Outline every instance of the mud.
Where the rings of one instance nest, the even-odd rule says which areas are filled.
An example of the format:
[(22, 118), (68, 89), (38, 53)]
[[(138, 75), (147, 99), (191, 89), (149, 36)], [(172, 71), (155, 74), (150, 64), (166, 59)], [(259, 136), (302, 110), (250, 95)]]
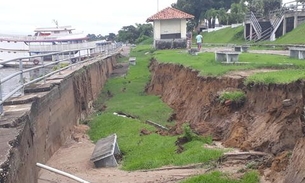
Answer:
[[(200, 77), (198, 72), (182, 66), (183, 65), (160, 64), (156, 61), (152, 61), (150, 67), (152, 75), (150, 83), (146, 86), (146, 92), (153, 95), (157, 95), (161, 96), (162, 100), (175, 110), (175, 119), (176, 125), (169, 130), (173, 134), (182, 134), (181, 127), (183, 123), (188, 122), (193, 130), (198, 134), (203, 135), (211, 135), (214, 140), (220, 140), (225, 147), (232, 147), (239, 148), (245, 151), (253, 150), (268, 153), (273, 157), (271, 162), (262, 163), (260, 168), (261, 172), (269, 182), (302, 182), (305, 175), (300, 162), (304, 159), (304, 150), (300, 150), (305, 144), (303, 137), (305, 131), (304, 116), (304, 81), (298, 81), (285, 85), (276, 84), (264, 85), (256, 84), (244, 85), (243, 81), (247, 75), (240, 77), (230, 77), (235, 73), (222, 77)], [(219, 102), (219, 92), (236, 90), (243, 91), (246, 95), (246, 99), (243, 104), (237, 105), (229, 101)], [(295, 163), (299, 163), (296, 167)]]

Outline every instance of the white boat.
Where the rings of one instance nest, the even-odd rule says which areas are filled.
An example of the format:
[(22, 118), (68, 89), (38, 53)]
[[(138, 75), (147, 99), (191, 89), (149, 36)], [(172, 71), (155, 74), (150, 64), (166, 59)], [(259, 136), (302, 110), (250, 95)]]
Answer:
[(93, 47), (95, 43), (91, 43), (87, 42), (88, 37), (83, 32), (75, 33), (74, 31), (75, 29), (70, 26), (58, 26), (57, 22), (55, 22), (57, 26), (53, 27), (36, 28), (34, 31), (34, 35), (29, 35), (25, 36), (0, 34), (0, 59), (5, 60), (9, 60), (14, 59), (20, 57), (32, 56), (32, 55), (48, 53), (75, 49), (79, 49), (89, 47)]

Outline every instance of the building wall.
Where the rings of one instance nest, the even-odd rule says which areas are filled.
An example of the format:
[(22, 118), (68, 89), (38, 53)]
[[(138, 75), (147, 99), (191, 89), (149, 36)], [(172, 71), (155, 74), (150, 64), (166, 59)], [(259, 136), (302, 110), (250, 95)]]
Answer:
[(154, 21), (154, 40), (158, 40), (161, 39), (161, 34), (168, 34), (181, 33), (181, 39), (186, 39), (186, 35), (187, 31), (186, 29), (187, 27), (186, 22), (187, 24), (186, 19), (175, 19), (171, 20), (158, 20)]

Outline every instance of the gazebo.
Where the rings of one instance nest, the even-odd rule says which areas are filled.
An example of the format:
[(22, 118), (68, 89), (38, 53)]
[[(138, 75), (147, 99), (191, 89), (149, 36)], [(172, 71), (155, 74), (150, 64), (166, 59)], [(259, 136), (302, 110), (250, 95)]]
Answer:
[(153, 22), (154, 36), (154, 47), (158, 49), (183, 48), (186, 48), (187, 30), (187, 21), (194, 18), (194, 16), (174, 8), (170, 7), (169, 7), (160, 11), (147, 19), (147, 22)]

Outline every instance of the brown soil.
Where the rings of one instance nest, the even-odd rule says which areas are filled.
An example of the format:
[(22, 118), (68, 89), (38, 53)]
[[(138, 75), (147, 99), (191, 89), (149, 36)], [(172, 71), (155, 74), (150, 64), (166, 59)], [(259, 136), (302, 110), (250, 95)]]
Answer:
[[(90, 182), (93, 183), (117, 183), (121, 182), (128, 183), (151, 183), (155, 182), (166, 183), (174, 183), (191, 176), (203, 174), (212, 170), (217, 170), (229, 173), (232, 177), (237, 178), (242, 175), (242, 170), (246, 169), (245, 165), (247, 161), (239, 162), (241, 161), (219, 162), (211, 167), (205, 167), (200, 164), (176, 167), (170, 166), (152, 170), (135, 171), (131, 172), (120, 170), (120, 167), (112, 168), (95, 168), (93, 162), (90, 161), (91, 156), (95, 146), (89, 139), (86, 133), (89, 128), (85, 125), (75, 126), (71, 139), (55, 153), (47, 163), (48, 166), (68, 173)], [(38, 183), (75, 183), (76, 181), (61, 175), (42, 169), (40, 169)], [(218, 143), (208, 146), (206, 148), (225, 148)], [(235, 154), (240, 151), (235, 150)]]
[[(303, 167), (305, 156), (304, 146), (305, 142), (303, 138), (304, 120), (301, 116), (303, 115), (303, 83), (299, 81), (286, 85), (261, 85), (243, 86), (243, 79), (253, 73), (260, 72), (269, 72), (274, 70), (264, 70), (240, 71), (232, 73), (220, 78), (206, 77), (198, 77), (198, 72), (181, 66), (152, 62), (151, 66), (152, 78), (146, 89), (149, 94), (161, 96), (162, 100), (175, 110), (171, 120), (175, 120), (176, 125), (170, 129), (170, 134), (182, 134), (182, 125), (185, 121), (189, 121), (191, 128), (199, 135), (212, 135), (214, 140), (222, 141), (207, 148), (235, 148), (235, 154), (230, 154), (210, 168), (204, 168), (200, 166), (182, 167), (166, 167), (156, 170), (128, 172), (123, 171), (119, 168), (104, 168), (96, 169), (90, 159), (94, 146), (85, 134), (86, 126), (78, 127), (71, 140), (57, 152), (53, 156), (46, 164), (50, 166), (75, 175), (91, 182), (177, 182), (189, 176), (200, 174), (213, 170), (218, 170), (231, 173), (232, 177), (240, 177), (250, 162), (254, 162), (253, 166), (259, 170), (262, 176), (261, 182), (302, 182), (305, 174)], [(219, 93), (230, 90), (243, 90), (246, 94), (246, 102), (237, 105), (229, 101), (222, 103), (218, 102)], [(73, 181), (42, 169), (40, 173), (39, 183), (62, 182), (72, 183)], [(125, 74), (127, 65), (117, 68), (118, 75)], [(143, 129), (139, 133), (144, 135), (151, 133)], [(178, 153), (184, 149), (177, 148)]]

